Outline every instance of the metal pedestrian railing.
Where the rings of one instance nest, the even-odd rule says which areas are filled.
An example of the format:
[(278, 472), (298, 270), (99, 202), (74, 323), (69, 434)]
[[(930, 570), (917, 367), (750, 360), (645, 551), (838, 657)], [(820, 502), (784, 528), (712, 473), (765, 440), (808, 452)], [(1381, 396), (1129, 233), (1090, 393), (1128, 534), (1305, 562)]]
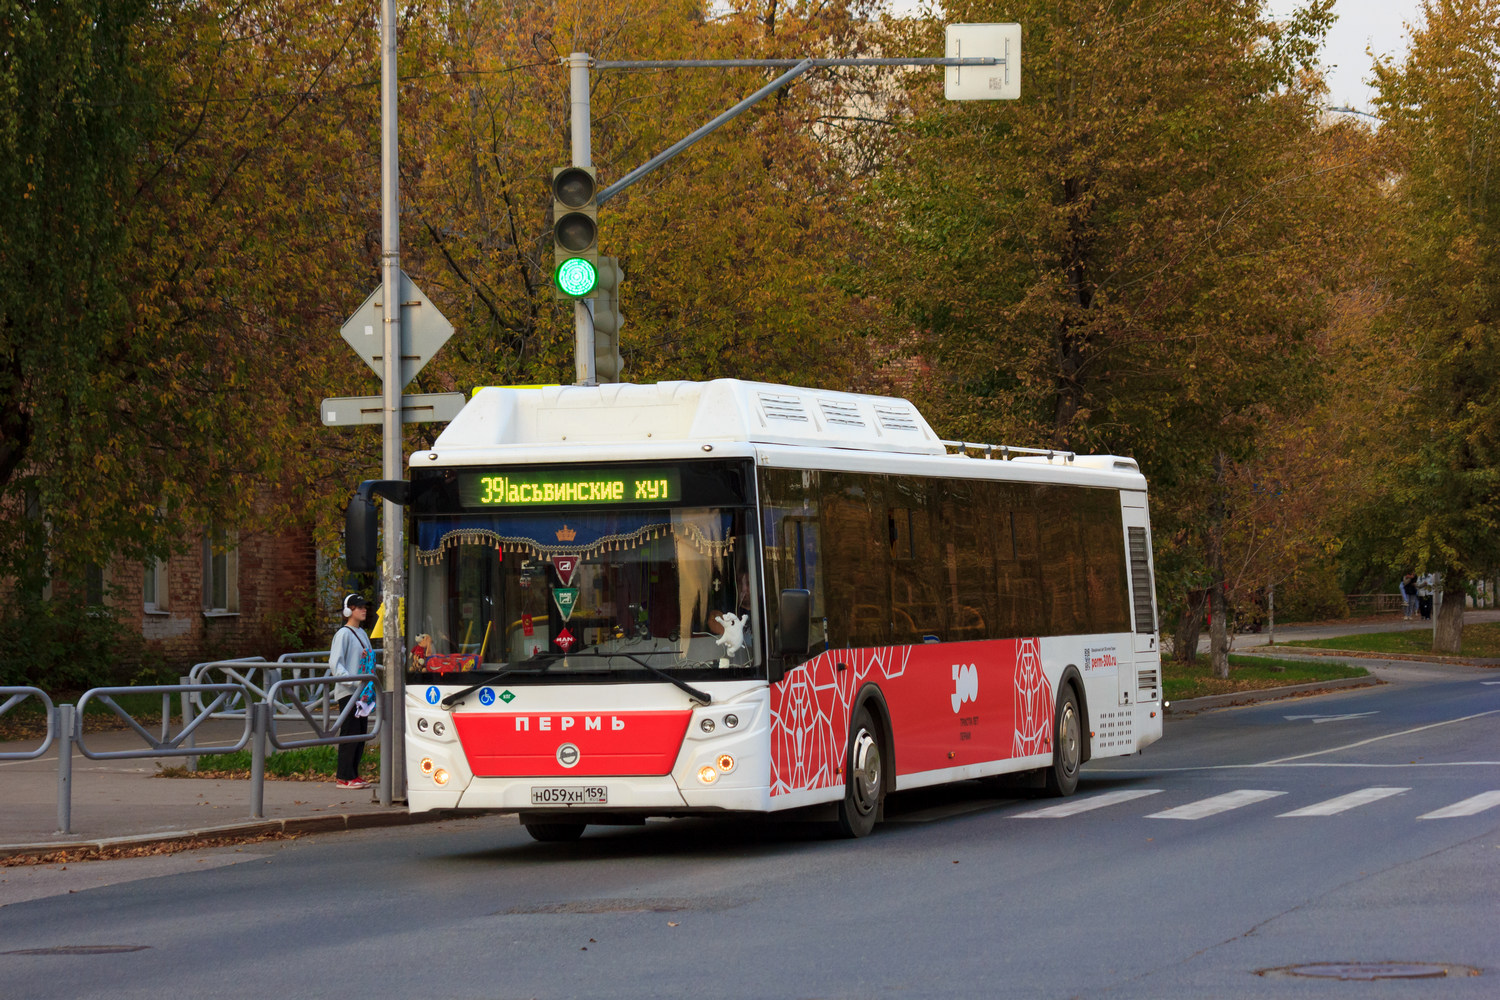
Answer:
[(0, 717), (29, 698), (35, 697), (43, 704), (45, 720), (45, 736), (40, 746), (31, 750), (0, 752), (0, 760), (28, 760), (42, 757), (51, 746), (55, 738), (55, 708), (49, 696), (42, 689), (26, 686), (0, 686), (0, 712)]
[[(199, 757), (251, 749), (251, 819), (263, 819), (265, 762), (270, 748), (286, 749), (371, 741), (381, 734), (391, 706), (387, 692), (379, 693), (367, 733), (344, 735), (339, 731), (356, 708), (357, 699), (349, 698), (340, 713), (332, 715), (330, 688), (339, 683), (379, 684), (373, 673), (344, 676), (320, 675), (273, 679), (264, 689), (252, 687), (243, 680), (208, 683), (187, 681), (174, 685), (91, 688), (73, 704), (54, 705), (41, 688), (0, 686), (0, 716), (32, 696), (40, 699), (47, 714), (47, 735), (39, 748), (0, 753), (0, 760), (38, 759), (58, 742), (58, 833), (71, 834), (72, 762), (74, 748), (86, 758), (100, 760), (179, 757), (192, 768)], [(93, 703), (103, 704), (145, 742), (143, 746), (109, 751), (87, 743), (80, 723), (84, 710)], [(116, 700), (123, 695), (161, 695), (162, 716), (159, 734), (146, 727)], [(195, 739), (204, 723), (208, 720), (242, 719), (244, 726), (236, 739), (202, 744)], [(276, 722), (304, 721), (314, 734), (307, 738), (282, 737)], [(235, 671), (274, 667), (263, 660), (236, 660), (197, 665), (210, 668), (233, 664)], [(171, 727), (173, 699), (180, 700), (182, 725), (174, 734)], [(313, 690), (309, 698), (298, 693)]]

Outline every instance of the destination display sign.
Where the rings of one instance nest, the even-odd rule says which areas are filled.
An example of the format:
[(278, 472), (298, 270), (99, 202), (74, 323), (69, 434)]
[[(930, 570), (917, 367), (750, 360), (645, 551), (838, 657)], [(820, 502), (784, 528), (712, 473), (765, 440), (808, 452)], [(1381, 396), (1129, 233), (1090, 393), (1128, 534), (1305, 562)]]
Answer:
[(459, 474), (459, 499), (464, 507), (494, 507), (527, 508), (560, 505), (625, 505), (639, 503), (678, 503), (683, 499), (679, 471), (671, 467), (619, 469), (531, 469), (513, 472), (485, 471)]

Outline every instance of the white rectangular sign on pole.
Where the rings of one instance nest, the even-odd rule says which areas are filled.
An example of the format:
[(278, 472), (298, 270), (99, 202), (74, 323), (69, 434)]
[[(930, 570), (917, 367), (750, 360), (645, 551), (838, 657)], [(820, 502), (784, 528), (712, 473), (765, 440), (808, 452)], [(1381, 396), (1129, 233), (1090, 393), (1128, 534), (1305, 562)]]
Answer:
[[(378, 425), (383, 423), (384, 405), (383, 395), (362, 397), (340, 397), (324, 399), (320, 407), (321, 421), (326, 426)], [(467, 403), (464, 393), (436, 393), (432, 394), (405, 394), (401, 397), (402, 423), (450, 422)]]
[(946, 26), (946, 58), (992, 57), (1000, 61), (995, 65), (973, 66), (948, 66), (945, 71), (945, 98), (949, 100), (1015, 100), (1021, 97), (1021, 25), (1013, 23), (994, 24), (951, 24)]

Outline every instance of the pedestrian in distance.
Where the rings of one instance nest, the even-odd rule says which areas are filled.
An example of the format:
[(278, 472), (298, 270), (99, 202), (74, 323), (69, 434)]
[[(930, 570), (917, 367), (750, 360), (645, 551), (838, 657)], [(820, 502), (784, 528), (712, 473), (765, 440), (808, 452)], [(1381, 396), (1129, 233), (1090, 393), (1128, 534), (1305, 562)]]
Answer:
[(1408, 573), (1401, 579), (1400, 590), (1403, 601), (1403, 620), (1411, 620), (1418, 616), (1418, 591), (1415, 573)]
[[(375, 660), (371, 641), (362, 626), (368, 614), (368, 602), (358, 594), (350, 594), (344, 599), (342, 613), (346, 621), (333, 636), (330, 654), (331, 673), (338, 676), (352, 676), (364, 673), (373, 673)], [(361, 789), (370, 787), (370, 783), (360, 777), (359, 768), (364, 749), (364, 742), (338, 743), (336, 778), (337, 788)], [(345, 716), (339, 732), (341, 736), (364, 735), (368, 730), (368, 712), (361, 712), (361, 706), (357, 704)], [(334, 684), (340, 714), (361, 695), (361, 683)]]

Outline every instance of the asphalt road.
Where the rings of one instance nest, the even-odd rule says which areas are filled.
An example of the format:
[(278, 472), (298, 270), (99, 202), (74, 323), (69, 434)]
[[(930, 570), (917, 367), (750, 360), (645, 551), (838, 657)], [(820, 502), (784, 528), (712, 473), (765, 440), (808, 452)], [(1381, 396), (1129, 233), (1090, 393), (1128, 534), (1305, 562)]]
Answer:
[[(1168, 719), (1168, 737), (1139, 756), (1088, 766), (1078, 796), (1061, 801), (972, 784), (898, 797), (872, 838), (845, 842), (803, 825), (690, 820), (591, 831), (576, 845), (537, 845), (509, 818), (489, 818), (143, 859), (0, 872), (0, 998), (210, 996), (214, 997), (621, 998), (648, 997), (1500, 997), (1500, 672), (1406, 665), (1383, 687)], [(1274, 969), (1311, 963), (1407, 963), (1448, 971), (1446, 978), (1365, 982), (1290, 977)], [(98, 946), (140, 949), (105, 953), (55, 950)]]

